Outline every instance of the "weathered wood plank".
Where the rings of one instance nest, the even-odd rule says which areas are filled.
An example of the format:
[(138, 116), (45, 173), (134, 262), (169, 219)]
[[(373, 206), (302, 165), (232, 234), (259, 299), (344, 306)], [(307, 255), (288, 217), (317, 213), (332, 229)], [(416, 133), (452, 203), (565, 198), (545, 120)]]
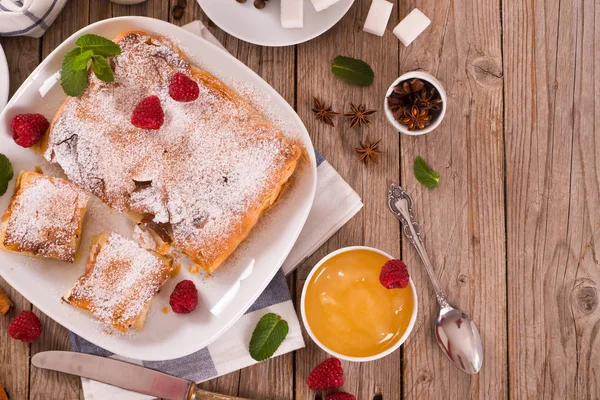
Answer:
[[(10, 321), (23, 310), (28, 310), (32, 307), (29, 302), (15, 290), (10, 287), (1, 277), (0, 280), (0, 287), (4, 290), (11, 300), (14, 305), (13, 309), (5, 316), (0, 315), (0, 381), (12, 398), (19, 399), (27, 399), (29, 394), (29, 356), (30, 350), (29, 345), (13, 339), (8, 335), (8, 326)], [(1, 45), (6, 49), (4, 40)]]
[[(388, 85), (398, 75), (398, 50), (397, 41), (389, 32), (381, 38), (360, 31), (371, 2), (366, 1), (355, 3), (348, 13), (333, 29), (317, 39), (298, 46), (298, 112), (310, 132), (315, 145), (346, 180), (361, 196), (365, 205), (365, 209), (345, 226), (299, 269), (296, 289), (298, 302), (308, 272), (326, 253), (345, 246), (363, 244), (379, 248), (396, 256), (400, 256), (399, 233), (397, 223), (386, 209), (387, 189), (390, 183), (398, 181), (399, 167), (398, 136), (387, 124), (382, 108), (383, 96)], [(357, 399), (371, 399), (377, 393), (383, 393), (385, 399), (399, 399), (401, 382), (400, 351), (383, 359), (369, 363), (355, 363), (343, 362), (346, 382), (342, 389), (355, 395)], [(348, 111), (350, 102), (379, 110), (372, 118), (373, 126), (349, 129), (349, 122), (339, 115), (336, 119), (336, 127), (332, 128), (315, 120), (312, 111), (313, 97), (317, 97), (341, 113)], [(338, 54), (363, 59), (371, 65), (375, 72), (375, 82), (370, 87), (356, 87), (338, 79), (331, 72), (331, 62)], [(296, 399), (313, 399), (315, 394), (304, 383), (311, 369), (328, 356), (322, 351), (305, 335), (307, 349), (297, 352), (296, 363)], [(379, 164), (371, 164), (368, 168), (355, 162), (356, 157), (353, 148), (368, 137), (373, 141), (382, 139), (380, 148), (384, 153)], [(398, 21), (395, 13), (389, 24), (391, 28)]]
[[(402, 184), (415, 199), (416, 215), (421, 225), (429, 255), (450, 301), (473, 318), (483, 336), (484, 352), (483, 370), (471, 378), (455, 369), (444, 356), (435, 341), (433, 327), (438, 310), (433, 291), (418, 255), (407, 240), (403, 240), (403, 254), (418, 289), (419, 314), (415, 328), (405, 347), (404, 360), (404, 391), (406, 398), (507, 398), (506, 270), (503, 180), (503, 113), (500, 3), (492, 0), (455, 2), (445, 1), (409, 1), (400, 7), (401, 19), (417, 5), (432, 21), (431, 26), (407, 48), (401, 45), (400, 67), (402, 72), (418, 69), (429, 71), (443, 83), (448, 94), (448, 106), (445, 120), (435, 132), (419, 137), (401, 136)], [(421, 155), (442, 175), (439, 187), (430, 191), (415, 180), (412, 168), (416, 155)]]
[[(30, 399), (78, 399), (83, 397), (80, 378), (73, 376), (36, 368), (31, 365), (30, 372)], [(68, 2), (54, 23), (41, 39), (42, 45), (41, 53), (42, 59), (49, 55), (55, 48), (76, 31), (86, 26), (89, 20), (89, 4), (87, 0), (77, 2)], [(44, 333), (39, 340), (31, 344), (31, 354), (52, 350), (63, 350), (70, 351), (71, 347), (69, 339), (69, 331), (38, 310), (34, 306), (34, 310), (39, 317), (44, 328)]]
[(565, 398), (590, 399), (600, 397), (600, 350), (598, 346), (600, 315), (598, 304), (600, 233), (599, 185), (600, 145), (597, 139), (600, 111), (600, 51), (595, 45), (600, 37), (600, 9), (597, 2), (568, 2), (536, 1), (526, 3), (508, 0), (503, 2), (506, 116), (508, 267), (510, 397), (516, 398)]
[[(12, 398), (17, 399), (27, 399), (29, 395), (29, 364), (30, 346), (24, 343), (15, 340), (10, 337), (7, 330), (10, 320), (23, 310), (31, 310), (31, 304), (15, 290), (11, 287), (0, 277), (0, 285), (10, 298), (15, 306), (11, 312), (5, 316), (0, 316), (0, 380)], [(10, 83), (10, 96), (13, 94), (39, 63), (40, 39), (26, 37), (18, 37), (14, 38), (2, 38), (0, 41), (9, 63)]]
[[(178, 25), (184, 25), (192, 21), (199, 19), (207, 26), (219, 41), (224, 44), (228, 51), (255, 71), (281, 94), (290, 104), (294, 104), (295, 93), (294, 70), (295, 56), (293, 47), (285, 48), (264, 48), (246, 43), (228, 35), (209, 21), (196, 2), (188, 2), (184, 15), (181, 19), (176, 20), (170, 15), (170, 21)], [(221, 389), (225, 389), (229, 394), (236, 387), (240, 396), (252, 398), (273, 398), (282, 399), (293, 398), (293, 354), (287, 354), (246, 369), (228, 375), (203, 384), (206, 389), (224, 393)], [(265, 376), (270, 377), (277, 377), (275, 381), (258, 379)], [(261, 382), (265, 384), (256, 384)]]

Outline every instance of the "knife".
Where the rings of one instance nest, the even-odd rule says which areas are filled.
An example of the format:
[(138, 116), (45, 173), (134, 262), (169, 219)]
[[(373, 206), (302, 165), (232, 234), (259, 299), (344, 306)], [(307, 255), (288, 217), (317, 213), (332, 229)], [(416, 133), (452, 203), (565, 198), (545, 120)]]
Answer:
[(168, 400), (249, 400), (237, 397), (211, 393), (198, 388), (196, 383), (160, 372), (125, 362), (103, 357), (79, 353), (63, 351), (47, 351), (33, 355), (31, 362), (35, 367), (52, 370), (83, 377), (105, 383), (138, 393), (154, 396)]

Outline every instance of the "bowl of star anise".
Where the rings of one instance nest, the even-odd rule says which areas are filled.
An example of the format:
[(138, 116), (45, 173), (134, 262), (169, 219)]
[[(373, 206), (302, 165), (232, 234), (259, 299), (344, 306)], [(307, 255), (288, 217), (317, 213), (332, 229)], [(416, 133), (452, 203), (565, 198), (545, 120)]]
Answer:
[(436, 78), (426, 72), (418, 71), (413, 71), (404, 74), (394, 81), (387, 91), (384, 106), (385, 113), (388, 120), (398, 131), (408, 135), (421, 135), (433, 131), (441, 122), (445, 115), (447, 98), (444, 88)]

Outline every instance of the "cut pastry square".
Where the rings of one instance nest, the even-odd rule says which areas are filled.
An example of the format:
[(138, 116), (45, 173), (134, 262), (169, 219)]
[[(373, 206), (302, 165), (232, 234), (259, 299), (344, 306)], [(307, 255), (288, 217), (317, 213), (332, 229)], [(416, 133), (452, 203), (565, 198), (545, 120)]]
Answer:
[(153, 251), (142, 248), (139, 244), (116, 233), (104, 233), (93, 238), (86, 270), (63, 300), (78, 308), (86, 310), (103, 322), (122, 332), (126, 332), (131, 328), (142, 329), (153, 298), (169, 278), (172, 267), (172, 259), (161, 255)]
[[(191, 63), (180, 49), (167, 38), (140, 31), (127, 31), (115, 38), (123, 53), (113, 58), (115, 82), (105, 83), (90, 75), (90, 85), (81, 97), (67, 99), (56, 114), (42, 146), (46, 159), (61, 166), (68, 178), (97, 196), (112, 208), (129, 216), (137, 222), (146, 221), (150, 229), (158, 228), (162, 239), (193, 258), (195, 262), (209, 272), (215, 271), (249, 234), (263, 213), (275, 203), (295, 170), (303, 150), (262, 115), (243, 97), (214, 76)], [(150, 96), (156, 96), (164, 113), (164, 124), (154, 130), (138, 128), (131, 123), (132, 113), (140, 101)], [(176, 74), (184, 74), (198, 85), (198, 99), (180, 103), (171, 97), (170, 88)]]
[(86, 212), (89, 195), (74, 184), (64, 179), (46, 176), (37, 172), (22, 171), (16, 179), (15, 192), (8, 207), (3, 216), (0, 231), (0, 247), (6, 250), (38, 257), (50, 258), (68, 262), (74, 262), (81, 237), (83, 220)]

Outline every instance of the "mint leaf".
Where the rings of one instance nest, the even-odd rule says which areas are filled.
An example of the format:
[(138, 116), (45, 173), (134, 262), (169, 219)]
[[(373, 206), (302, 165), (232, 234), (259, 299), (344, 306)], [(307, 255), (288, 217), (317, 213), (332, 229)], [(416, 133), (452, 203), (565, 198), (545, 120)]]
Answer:
[(96, 55), (106, 56), (115, 56), (121, 54), (121, 49), (119, 45), (108, 39), (101, 36), (96, 35), (92, 34), (87, 34), (82, 36), (77, 40), (76, 45), (80, 47), (84, 52), (90, 50)]
[(273, 313), (268, 313), (261, 318), (253, 332), (249, 347), (250, 356), (257, 361), (262, 361), (271, 357), (279, 347), (287, 335), (289, 330), (287, 322), (281, 319), (281, 317)]
[(113, 72), (107, 60), (102, 56), (92, 56), (92, 69), (95, 75), (101, 80), (105, 82), (114, 82), (114, 77)]
[(359, 85), (370, 85), (374, 79), (374, 73), (371, 67), (366, 63), (364, 61), (348, 57), (341, 56), (337, 56), (333, 61), (331, 69), (333, 74), (340, 78), (341, 78), (352, 84)]
[(0, 196), (6, 193), (9, 181), (13, 178), (14, 174), (12, 166), (8, 158), (4, 154), (0, 154)]
[(65, 93), (69, 96), (76, 97), (81, 96), (87, 87), (88, 83), (88, 73), (86, 69), (77, 71), (72, 68), (73, 60), (82, 52), (80, 48), (75, 48), (66, 54), (63, 60), (61, 75), (61, 85)]
[(94, 54), (92, 50), (88, 50), (86, 51), (81, 53), (72, 59), (71, 64), (71, 68), (76, 71), (78, 71), (86, 69), (89, 61)]
[(421, 183), (427, 187), (431, 189), (435, 188), (437, 186), (440, 179), (440, 174), (432, 170), (422, 157), (417, 156), (414, 162), (414, 166), (413, 168), (416, 179)]

